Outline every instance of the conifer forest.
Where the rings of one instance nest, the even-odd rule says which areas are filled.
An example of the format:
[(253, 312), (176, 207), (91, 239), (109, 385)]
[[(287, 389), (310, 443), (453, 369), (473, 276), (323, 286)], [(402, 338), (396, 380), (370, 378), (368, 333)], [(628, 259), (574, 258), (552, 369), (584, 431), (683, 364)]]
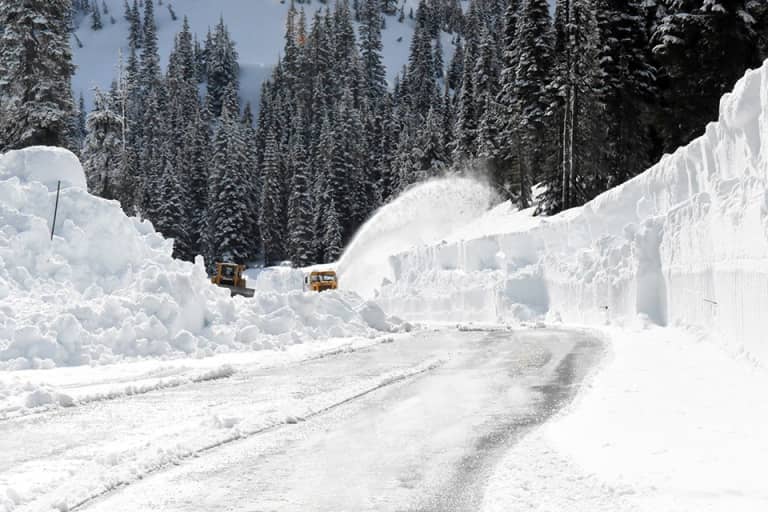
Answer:
[[(478, 175), (489, 181), (503, 198), (547, 216), (580, 205), (645, 170), (667, 153), (701, 135), (707, 122), (717, 119), (719, 99), (746, 71), (768, 58), (768, 2), (761, 0), (557, 0), (553, 10), (547, 0), (421, 0), (413, 11), (397, 0), (330, 0), (310, 12), (299, 0), (288, 4), (282, 52), (269, 80), (262, 84), (259, 105), (241, 102), (238, 46), (222, 17), (207, 34), (194, 34), (184, 18), (172, 51), (162, 67), (155, 18), (160, 7), (176, 17), (180, 7), (157, 0), (125, 0), (123, 12), (110, 12), (102, 2), (85, 0), (0, 0), (0, 152), (39, 144), (69, 147), (81, 157), (91, 193), (120, 202), (125, 212), (149, 220), (164, 236), (174, 239), (174, 256), (189, 260), (201, 254), (208, 265), (218, 261), (278, 263), (287, 260), (296, 266), (335, 261), (348, 241), (375, 210), (415, 183), (451, 173)], [(72, 92), (72, 20), (79, 16), (95, 31), (123, 16), (130, 25), (126, 51), (119, 58), (111, 88), (96, 91), (91, 111)], [(382, 58), (382, 29), (397, 22), (414, 25), (407, 63), (389, 83)]]

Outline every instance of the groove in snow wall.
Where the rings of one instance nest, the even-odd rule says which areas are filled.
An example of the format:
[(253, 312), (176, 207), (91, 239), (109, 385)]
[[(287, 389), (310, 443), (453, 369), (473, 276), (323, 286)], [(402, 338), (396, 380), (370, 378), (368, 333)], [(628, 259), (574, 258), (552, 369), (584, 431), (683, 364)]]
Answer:
[(499, 234), (417, 248), (390, 258), (396, 280), (381, 289), (378, 300), (389, 312), (414, 320), (447, 321), (499, 321), (549, 316), (573, 322), (602, 323), (608, 318), (633, 317), (641, 313), (659, 325), (679, 324), (704, 328), (743, 348), (763, 362), (768, 362), (768, 344), (763, 342), (763, 317), (768, 307), (768, 60), (760, 69), (749, 71), (721, 101), (719, 121), (708, 125), (705, 134), (662, 160), (643, 174), (603, 194), (587, 204), (554, 217), (519, 222), (519, 212), (497, 222), (509, 221), (510, 229), (495, 229)]

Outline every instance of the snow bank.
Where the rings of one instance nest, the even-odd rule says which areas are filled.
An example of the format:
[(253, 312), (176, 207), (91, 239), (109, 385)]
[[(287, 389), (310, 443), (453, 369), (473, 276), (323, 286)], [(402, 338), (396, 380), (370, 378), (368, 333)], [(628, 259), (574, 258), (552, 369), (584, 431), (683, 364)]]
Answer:
[(379, 301), (388, 312), (414, 320), (491, 321), (547, 315), (572, 322), (601, 322), (622, 316), (644, 315), (659, 325), (681, 324), (704, 327), (768, 364), (768, 347), (762, 335), (763, 315), (768, 305), (768, 62), (761, 69), (750, 71), (721, 102), (719, 122), (708, 125), (705, 134), (636, 178), (605, 193), (584, 206), (551, 218), (531, 218), (529, 212), (492, 212), (493, 218), (475, 221), (481, 225), (498, 223), (494, 229), (447, 237), (445, 242), (403, 252), (391, 259), (392, 284), (383, 288)]
[[(345, 293), (304, 294), (300, 289), (259, 292), (252, 300), (229, 297), (229, 292), (211, 285), (201, 262), (193, 264), (172, 259), (172, 242), (154, 231), (150, 223), (125, 216), (118, 203), (93, 197), (85, 191), (83, 170), (75, 156), (62, 149), (34, 148), (0, 155), (0, 368), (16, 369), (112, 362), (125, 357), (173, 357), (183, 355), (203, 356), (226, 351), (269, 348), (318, 338), (371, 335), (376, 331), (354, 307)], [(50, 241), (50, 225), (55, 199), (55, 183), (60, 179), (67, 184), (62, 189), (54, 240)], [(386, 327), (376, 318), (375, 328)], [(358, 298), (351, 297), (359, 310)]]
[(482, 512), (507, 511), (512, 503), (522, 509), (581, 511), (585, 512), (764, 511), (768, 505), (762, 468), (768, 454), (768, 439), (762, 427), (768, 419), (768, 403), (762, 398), (768, 381), (766, 372), (745, 361), (726, 356), (715, 344), (703, 343), (687, 331), (652, 327), (629, 329), (606, 328), (602, 330), (612, 342), (611, 359), (564, 412), (514, 446), (490, 475)]

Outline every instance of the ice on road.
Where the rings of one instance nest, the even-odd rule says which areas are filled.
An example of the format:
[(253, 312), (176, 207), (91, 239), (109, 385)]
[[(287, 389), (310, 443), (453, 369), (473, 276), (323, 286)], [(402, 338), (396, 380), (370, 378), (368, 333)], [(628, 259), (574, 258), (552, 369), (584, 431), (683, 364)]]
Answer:
[(534, 330), (486, 332), (439, 331), (415, 334), (392, 342), (273, 369), (240, 370), (230, 378), (160, 390), (139, 396), (98, 402), (62, 412), (0, 422), (0, 478), (18, 497), (17, 510), (65, 509), (102, 511), (191, 510), (476, 510), (482, 502), (485, 483), (496, 462), (524, 434), (547, 419), (573, 396), (578, 384), (602, 353), (602, 345), (590, 335), (578, 331)]

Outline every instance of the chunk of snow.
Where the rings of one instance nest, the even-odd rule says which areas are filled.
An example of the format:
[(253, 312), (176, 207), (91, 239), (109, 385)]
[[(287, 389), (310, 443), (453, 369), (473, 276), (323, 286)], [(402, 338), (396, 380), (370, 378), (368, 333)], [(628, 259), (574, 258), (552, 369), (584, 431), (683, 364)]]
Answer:
[(0, 155), (0, 181), (16, 177), (23, 183), (39, 182), (47, 186), (49, 190), (56, 191), (58, 180), (62, 181), (62, 186), (71, 186), (86, 189), (85, 174), (81, 164), (75, 155), (66, 149), (49, 147), (36, 146), (6, 153)]

